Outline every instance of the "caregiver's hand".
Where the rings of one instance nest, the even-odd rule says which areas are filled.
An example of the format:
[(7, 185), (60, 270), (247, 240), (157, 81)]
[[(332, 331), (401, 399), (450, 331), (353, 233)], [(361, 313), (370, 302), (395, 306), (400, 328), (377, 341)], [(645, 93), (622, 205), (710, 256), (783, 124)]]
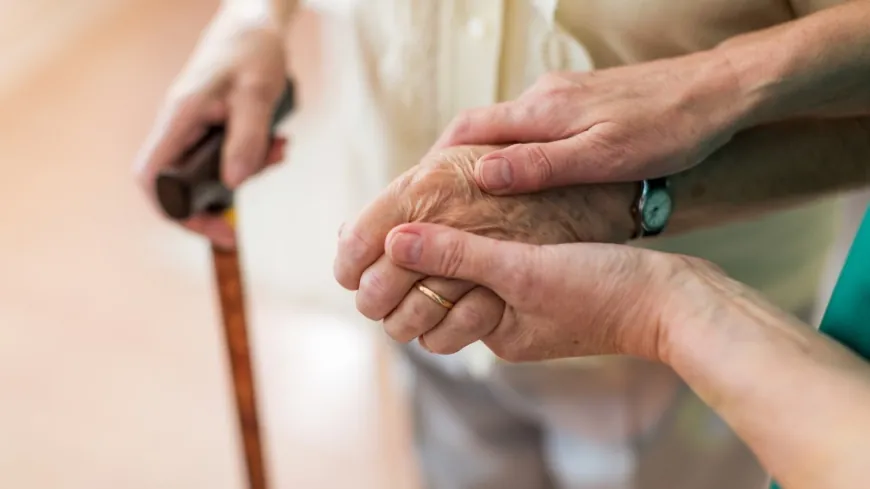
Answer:
[[(284, 140), (270, 138), (270, 124), (274, 107), (286, 84), (284, 40), (282, 33), (265, 21), (253, 22), (223, 13), (215, 19), (182, 73), (175, 81), (167, 96), (162, 110), (138, 158), (136, 169), (138, 182), (151, 199), (155, 201), (154, 184), (157, 173), (176, 163), (187, 148), (198, 140), (212, 124), (227, 124), (227, 134), (222, 151), (222, 178), (231, 189), (268, 165), (283, 160)], [(233, 246), (234, 234), (222, 217), (196, 216), (183, 223), (188, 229), (206, 236), (219, 245), (227, 247)]]
[(395, 265), (427, 275), (466, 280), (486, 287), (506, 302), (505, 310), (493, 328), (478, 337), (470, 338), (461, 331), (453, 331), (452, 343), (470, 343), (481, 339), (497, 356), (510, 361), (533, 361), (578, 356), (623, 353), (658, 360), (665, 326), (664, 316), (687, 284), (681, 274), (689, 275), (695, 267), (709, 267), (699, 260), (618, 245), (585, 243), (542, 246), (495, 240), (443, 226), (413, 222), (393, 228), (386, 240), (386, 254)]
[[(340, 284), (349, 290), (358, 290), (356, 297), (357, 307), (366, 317), (376, 320), (385, 319), (385, 329), (396, 341), (405, 342), (421, 337), (425, 346), (437, 353), (455, 352), (470, 341), (464, 340), (482, 336), (498, 324), (504, 303), (488, 289), (463, 281), (428, 278), (395, 265), (383, 255), (385, 238), (391, 229), (398, 225), (415, 221), (436, 223), (498, 239), (540, 244), (550, 244), (583, 241), (624, 242), (634, 233), (635, 225), (630, 210), (637, 191), (635, 183), (565, 187), (531, 195), (496, 197), (483, 193), (472, 180), (473, 166), (478, 157), (495, 148), (489, 147), (454, 147), (430, 154), (418, 165), (393, 182), (356, 220), (344, 226), (340, 233), (338, 254), (335, 263), (335, 276)], [(447, 310), (412, 287), (422, 278), (424, 285), (456, 304), (447, 318)]]
[(436, 144), (436, 148), (465, 144), (515, 144), (484, 156), (476, 169), (476, 181), (488, 192), (498, 194), (524, 192), (572, 184), (638, 180), (672, 174), (696, 165), (728, 141), (740, 128), (749, 104), (727, 59), (717, 49), (680, 57), (585, 73), (548, 73), (516, 100), (467, 111), (455, 119)]
[(866, 466), (870, 442), (870, 366), (853, 353), (767, 302), (757, 293), (732, 280), (711, 265), (698, 259), (611, 244), (574, 244), (537, 246), (493, 240), (447, 227), (414, 222), (393, 229), (386, 240), (386, 254), (394, 263), (423, 274), (467, 280), (489, 288), (507, 303), (495, 328), (479, 338), (497, 355), (509, 361), (532, 361), (588, 355), (626, 354), (662, 362), (669, 366), (736, 431), (783, 487), (799, 489), (857, 488), (866, 486)]

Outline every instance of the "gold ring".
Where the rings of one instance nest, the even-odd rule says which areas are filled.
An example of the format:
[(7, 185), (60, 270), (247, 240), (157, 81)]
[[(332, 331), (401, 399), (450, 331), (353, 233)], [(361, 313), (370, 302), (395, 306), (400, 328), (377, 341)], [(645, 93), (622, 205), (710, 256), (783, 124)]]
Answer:
[(436, 292), (422, 284), (423, 283), (417, 281), (416, 288), (435, 303), (449, 310), (454, 307), (454, 303), (448, 300)]

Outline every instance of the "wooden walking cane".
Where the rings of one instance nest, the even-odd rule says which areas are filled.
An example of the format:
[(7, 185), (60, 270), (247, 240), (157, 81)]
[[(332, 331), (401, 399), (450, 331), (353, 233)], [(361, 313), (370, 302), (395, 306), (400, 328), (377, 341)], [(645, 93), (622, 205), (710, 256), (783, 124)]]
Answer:
[[(256, 400), (256, 394), (245, 311), (245, 300), (238, 251), (222, 249), (212, 246), (213, 263), (226, 343), (231, 369), (237, 414), (243, 445), (249, 489), (267, 489), (266, 474)], [(157, 176), (156, 189), (158, 200), (165, 213), (173, 219), (182, 220), (204, 212), (223, 216), (235, 231), (235, 215), (233, 209), (233, 192), (225, 187), (220, 178), (220, 158), (225, 129), (219, 126), (212, 128), (184, 154), (178, 165), (164, 171)], [(288, 81), (287, 87), (275, 111), (271, 125), (271, 130), (293, 109), (294, 93), (292, 82)]]

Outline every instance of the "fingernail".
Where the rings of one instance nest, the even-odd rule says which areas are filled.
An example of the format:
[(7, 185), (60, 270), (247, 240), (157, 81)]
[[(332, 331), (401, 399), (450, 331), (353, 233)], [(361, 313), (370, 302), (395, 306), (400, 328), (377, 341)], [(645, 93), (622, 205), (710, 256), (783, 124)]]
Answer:
[(497, 158), (489, 160), (485, 160), (481, 162), (481, 177), (483, 186), (489, 190), (498, 190), (510, 187), (512, 183), (512, 173), (509, 161), (503, 158)]
[(391, 240), (390, 246), (392, 257), (402, 263), (411, 264), (417, 263), (420, 259), (422, 250), (422, 241), (419, 235), (405, 232), (401, 232), (395, 234)]

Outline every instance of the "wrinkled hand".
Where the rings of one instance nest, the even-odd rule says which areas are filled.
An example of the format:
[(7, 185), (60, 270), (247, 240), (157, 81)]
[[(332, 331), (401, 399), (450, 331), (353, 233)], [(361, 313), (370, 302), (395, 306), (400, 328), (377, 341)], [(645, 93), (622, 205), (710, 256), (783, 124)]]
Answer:
[[(658, 360), (663, 347), (659, 342), (665, 337), (663, 315), (681, 289), (677, 276), (701, 265), (698, 260), (620, 245), (592, 243), (539, 246), (490, 239), (443, 226), (420, 223), (399, 226), (391, 231), (386, 240), (386, 254), (396, 265), (428, 275), (467, 280), (485, 287), (505, 301), (506, 307), (491, 329), (479, 338), (498, 356), (509, 361), (534, 361), (590, 355), (627, 354)], [(454, 343), (470, 343), (470, 338), (452, 330)]]
[[(270, 123), (275, 105), (285, 86), (284, 40), (282, 34), (267, 26), (243, 24), (218, 18), (204, 37), (188, 65), (175, 82), (168, 95), (163, 108), (137, 160), (136, 171), (139, 184), (155, 203), (154, 183), (156, 176), (161, 170), (178, 163), (180, 156), (205, 133), (209, 126), (226, 123), (227, 129), (222, 155), (221, 175), (226, 185), (233, 188), (266, 166), (282, 160), (285, 140), (278, 138), (271, 140)], [(207, 216), (195, 216), (184, 223), (188, 229), (207, 236), (214, 242), (225, 247), (234, 246), (234, 234), (223, 219)]]
[(452, 353), (495, 328), (504, 310), (504, 302), (490, 290), (465, 281), (430, 278), (423, 280), (423, 284), (456, 304), (449, 312), (412, 287), (426, 276), (396, 266), (384, 254), (385, 238), (391, 229), (403, 223), (422, 222), (441, 224), (495, 239), (540, 244), (567, 243), (581, 241), (623, 242), (633, 234), (634, 224), (630, 209), (637, 191), (635, 184), (619, 184), (569, 187), (533, 194), (508, 197), (496, 197), (482, 193), (472, 179), (474, 162), (493, 147), (456, 147), (429, 154), (423, 161), (396, 180), (352, 222), (341, 229), (334, 275), (343, 287), (357, 291), (356, 300), (359, 311), (372, 320), (384, 320), (385, 331), (396, 340), (404, 343), (419, 337), (424, 346), (437, 353)]
[(478, 166), (475, 177), (481, 187), (494, 194), (526, 192), (572, 184), (639, 180), (673, 174), (698, 164), (732, 137), (739, 128), (748, 103), (729, 64), (717, 50), (680, 57), (585, 73), (546, 74), (518, 99), (488, 107), (469, 110), (457, 117), (434, 146), (440, 148), (463, 144), (516, 144), (486, 155)]

